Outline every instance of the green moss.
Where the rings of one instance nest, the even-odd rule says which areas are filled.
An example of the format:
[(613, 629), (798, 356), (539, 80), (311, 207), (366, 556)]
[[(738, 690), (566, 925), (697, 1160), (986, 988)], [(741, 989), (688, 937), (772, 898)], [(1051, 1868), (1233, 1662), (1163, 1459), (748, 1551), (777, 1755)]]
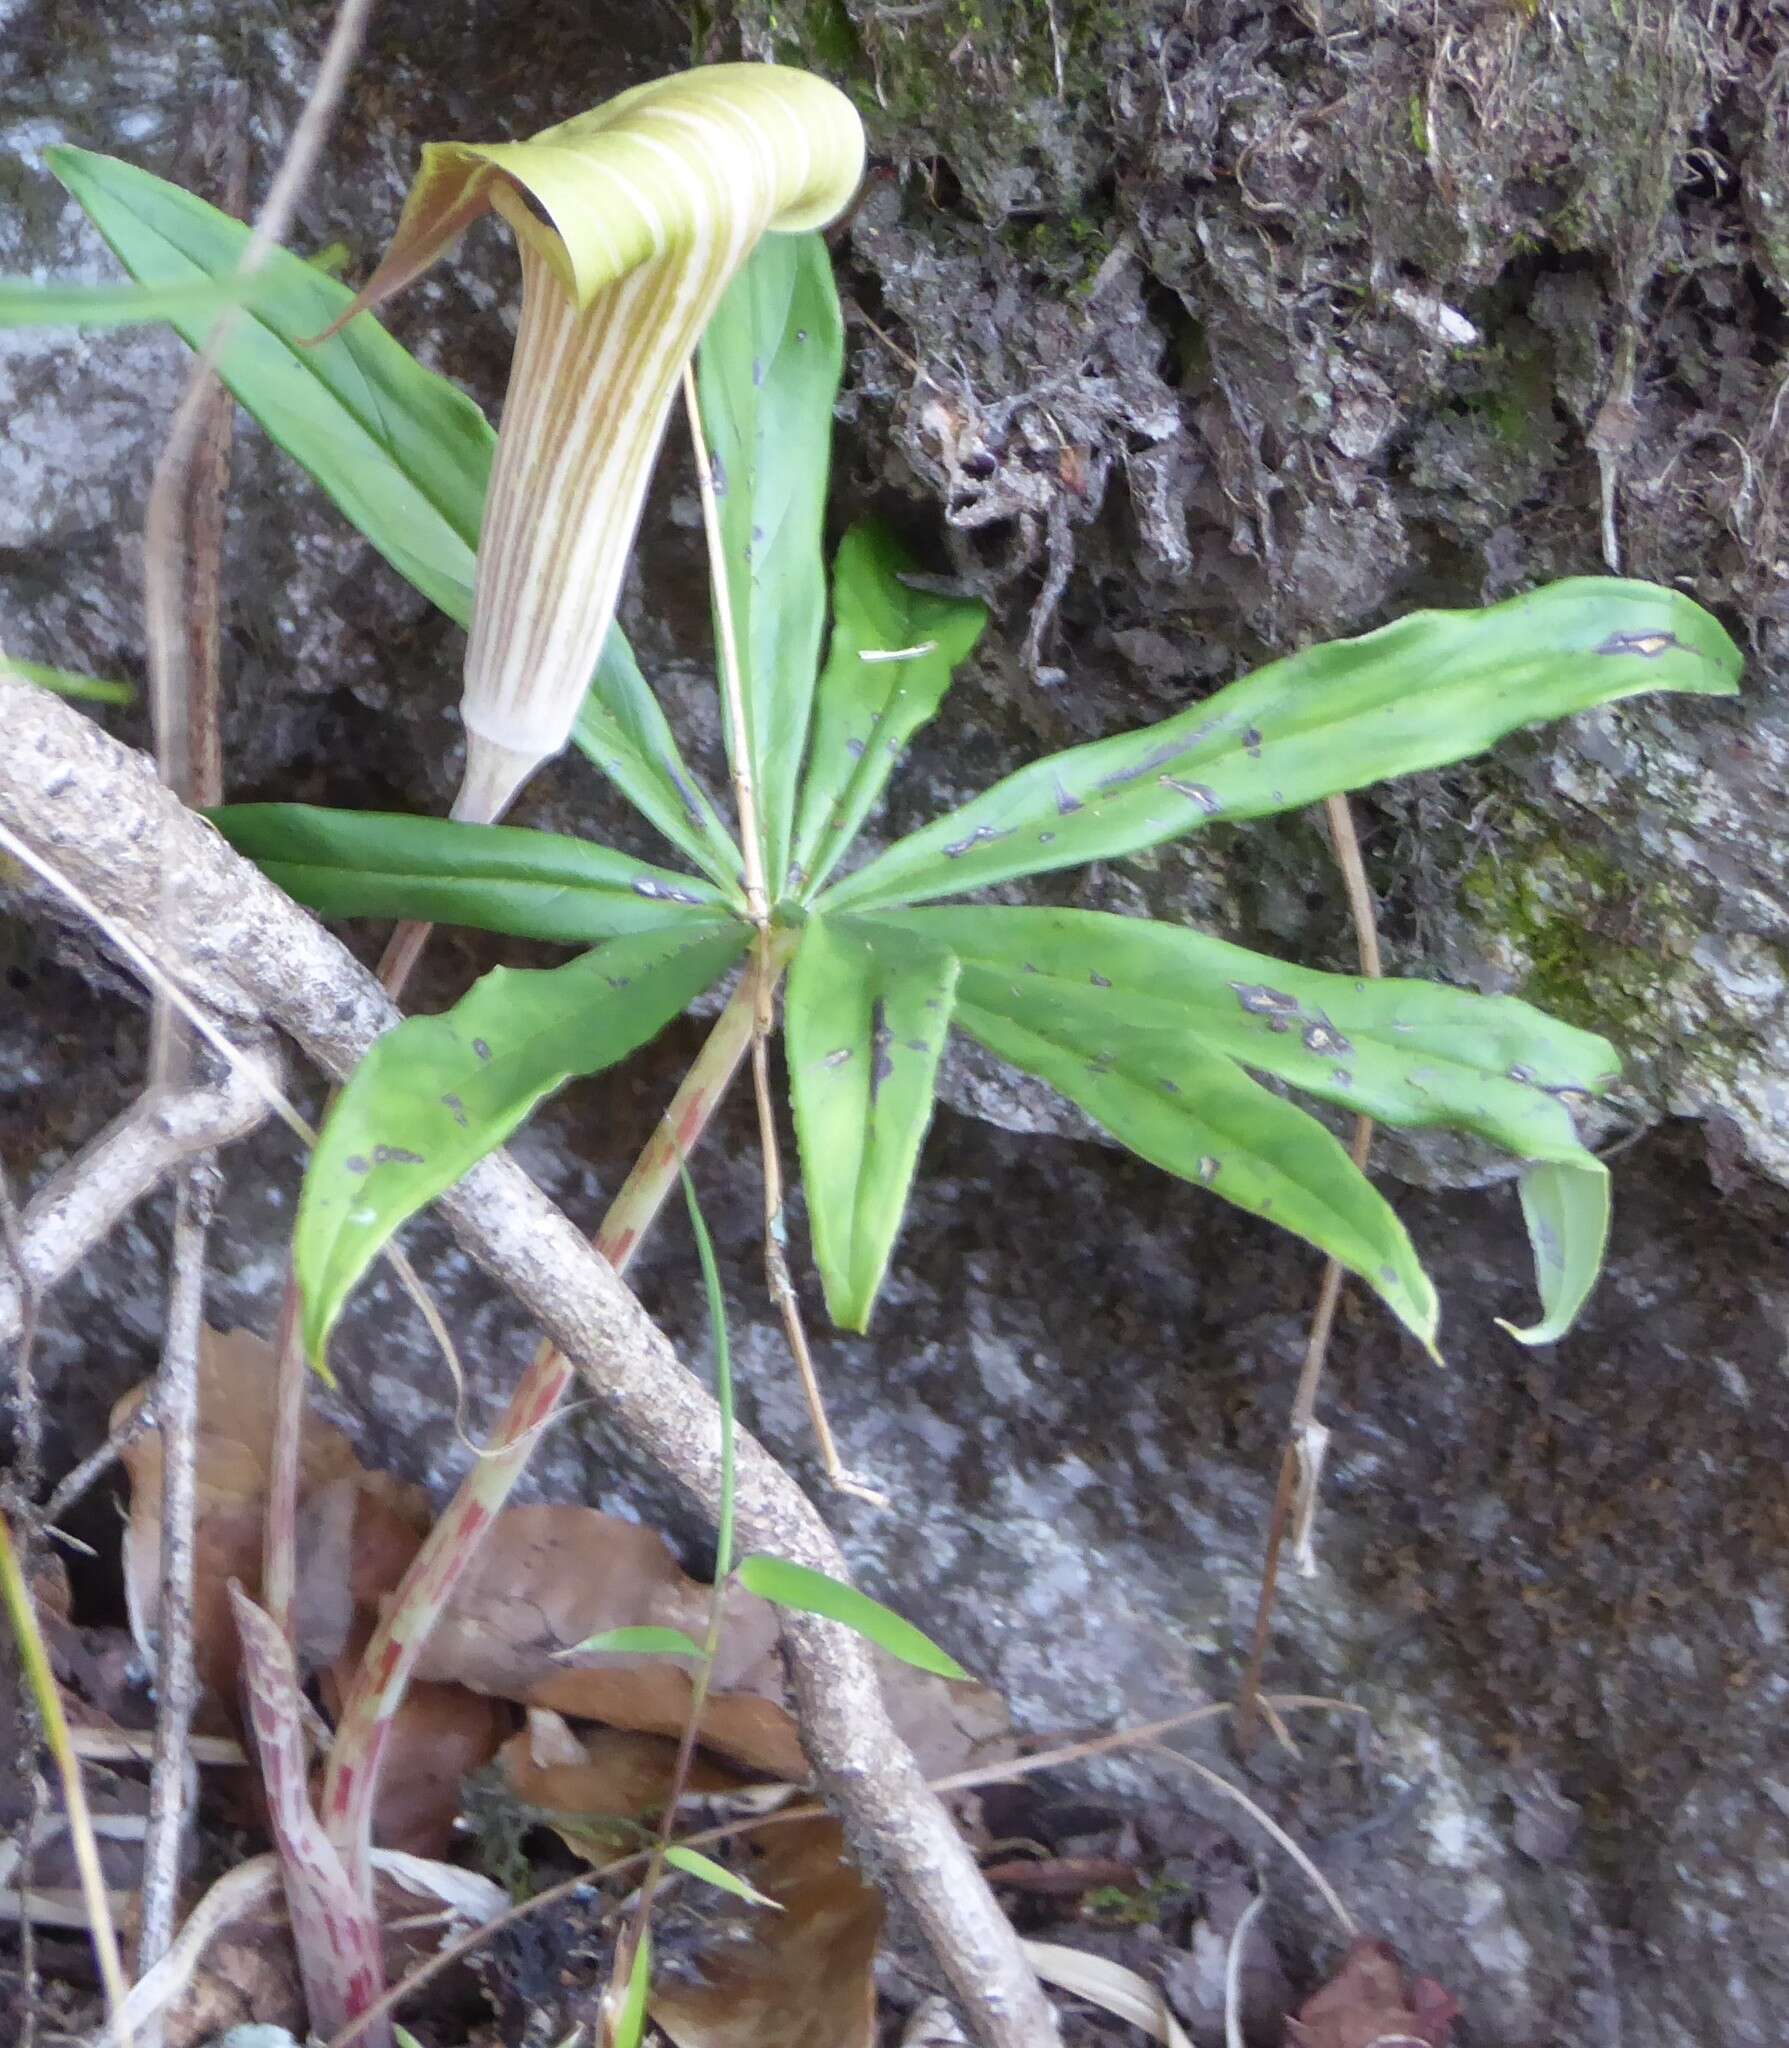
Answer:
[[(1681, 984), (1696, 972), (1688, 952), (1699, 924), (1662, 881), (1637, 882), (1602, 851), (1552, 832), (1522, 833), (1470, 869), (1461, 883), (1461, 896), (1489, 941), (1507, 951), (1523, 997), (1563, 1020), (1609, 1037), (1623, 1055), (1644, 1069), (1665, 1058), (1677, 1043)], [(1698, 1047), (1699, 1065), (1716, 1049), (1705, 1043)]]

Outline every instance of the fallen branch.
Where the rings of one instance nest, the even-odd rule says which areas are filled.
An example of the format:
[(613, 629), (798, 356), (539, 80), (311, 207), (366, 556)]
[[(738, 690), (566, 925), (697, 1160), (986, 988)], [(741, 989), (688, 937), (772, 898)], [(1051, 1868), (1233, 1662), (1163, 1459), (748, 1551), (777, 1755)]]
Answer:
[[(53, 858), (124, 932), (153, 954), (162, 872), (179, 873), (191, 942), (174, 968), (189, 998), (233, 1019), (274, 1022), (334, 1077), (343, 1079), (397, 1014), (370, 974), (334, 939), (161, 788), (150, 765), (46, 693), (0, 677), (0, 725), (13, 740), (0, 763), (0, 814), (25, 843)], [(1012, 1929), (888, 1717), (867, 1646), (839, 1625), (793, 1613), (783, 1623), (804, 1746), (861, 1862), (910, 1908), (983, 2048), (1046, 2048), (1058, 2038), (1054, 2017)], [(720, 1504), (721, 1436), (718, 1409), (629, 1291), (573, 1225), (505, 1154), (478, 1165), (438, 1206), (461, 1246), (510, 1292), (577, 1366), (614, 1424), (712, 1520)], [(743, 1544), (842, 1577), (846, 1569), (829, 1529), (779, 1465), (743, 1432), (738, 1439), (738, 1524)]]

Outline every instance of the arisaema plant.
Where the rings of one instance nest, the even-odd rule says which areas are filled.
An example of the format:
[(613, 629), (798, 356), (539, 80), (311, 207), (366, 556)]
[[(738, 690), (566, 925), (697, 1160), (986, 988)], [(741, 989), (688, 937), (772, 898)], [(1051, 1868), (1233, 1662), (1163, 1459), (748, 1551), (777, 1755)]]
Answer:
[[(823, 222), (857, 178), (856, 118), (830, 88), (766, 67), (720, 67), (622, 99), (531, 144), (433, 151), (370, 297), (403, 283), (482, 211), (498, 210), (522, 242), (526, 303), (501, 444), (468, 398), (408, 356), (340, 284), (289, 254), (270, 262), (218, 366), (231, 390), (401, 575), (473, 634), (465, 700), (473, 755), (455, 820), (261, 804), (222, 811), (219, 828), (299, 900), (325, 916), (448, 922), (580, 948), (564, 966), (487, 974), (447, 1013), (404, 1021), (377, 1044), (334, 1105), (307, 1173), (294, 1242), (305, 1343), (319, 1365), (344, 1302), (382, 1245), (571, 1078), (611, 1068), (744, 965), (707, 1048), (597, 1241), (623, 1266), (784, 983), (783, 1037), (815, 1263), (835, 1322), (866, 1329), (896, 1241), (952, 1031), (1047, 1082), (1142, 1158), (1302, 1237), (1356, 1274), (1426, 1349), (1437, 1345), (1436, 1293), (1396, 1212), (1297, 1095), (1397, 1126), (1469, 1130), (1518, 1158), (1541, 1306), (1523, 1341), (1559, 1338), (1593, 1286), (1608, 1229), (1608, 1173), (1579, 1139), (1572, 1114), (1617, 1077), (1611, 1046), (1524, 1003), (1415, 980), (1372, 981), (1291, 965), (1182, 924), (985, 900), (987, 891), (1473, 757), (1518, 728), (1653, 690), (1730, 694), (1740, 657), (1720, 625), (1680, 592), (1633, 581), (1575, 578), (1478, 611), (1426, 612), (1273, 662), (1160, 723), (1041, 759), (891, 845), (866, 842), (887, 787), (985, 627), (979, 605), (938, 594), (890, 532), (858, 523), (824, 549), (832, 415), (844, 351)], [(622, 563), (685, 352), (701, 330), (698, 377), (734, 807), (703, 785), (611, 615)], [(321, 1815), (358, 1883), (379, 1738), (428, 1622), (569, 1376), (549, 1350), (519, 1386), (495, 1443), (431, 1538), (338, 1726)], [(62, 149), (50, 161), (140, 284), (181, 289), (231, 275), (247, 231), (188, 194), (108, 158)], [(664, 857), (650, 864), (593, 840), (485, 823), (566, 735), (657, 832)], [(210, 323), (171, 305), (190, 341)]]

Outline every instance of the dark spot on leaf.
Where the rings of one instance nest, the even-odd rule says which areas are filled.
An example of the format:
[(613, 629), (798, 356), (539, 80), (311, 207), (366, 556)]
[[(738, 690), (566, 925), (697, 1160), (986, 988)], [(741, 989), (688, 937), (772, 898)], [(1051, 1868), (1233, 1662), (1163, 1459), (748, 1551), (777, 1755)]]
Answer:
[(846, 740), (846, 751), (854, 759), (861, 759), (866, 750), (864, 741), (854, 737)]
[(1253, 1015), (1292, 1017), (1302, 1014), (1301, 1006), (1294, 996), (1267, 986), (1230, 982), (1244, 1012)]
[(728, 487), (725, 467), (719, 451), (712, 451), (710, 463), (712, 488), (717, 498), (726, 496)]
[(1215, 791), (1205, 785), (1186, 781), (1165, 775), (1160, 778), (1162, 785), (1192, 802), (1207, 815), (1214, 815), (1222, 809), (1222, 801)]
[(1178, 1095), (1181, 1091), (1178, 1084), (1168, 1076), (1158, 1077), (1160, 1087), (1169, 1094)]
[(344, 1164), (348, 1171), (357, 1175), (363, 1175), (370, 1170), (370, 1162), (366, 1157), (359, 1155), (351, 1155), (345, 1159)]
[(821, 1063), (827, 1069), (836, 1069), (848, 1063), (853, 1055), (853, 1049), (847, 1045), (836, 1049), (825, 1055)]
[(472, 1042), (472, 1049), (476, 1057), (482, 1062), (488, 1062), (493, 1058), (492, 1050), (487, 1041), (482, 1038), (475, 1038)]
[(1221, 1169), (1221, 1162), (1215, 1157), (1206, 1154), (1200, 1158), (1197, 1169), (1199, 1179), (1203, 1184), (1210, 1185), (1216, 1178)]
[(605, 980), (608, 986), (619, 991), (625, 989), (631, 985), (631, 977), (605, 975)]
[(1054, 832), (1044, 831), (1037, 835), (1038, 843), (1047, 845), (1055, 842), (1057, 836)]
[(1388, 1265), (1382, 1265), (1378, 1270), (1378, 1277), (1384, 1282), (1394, 1285), (1398, 1284), (1398, 1276), (1395, 1269)]
[(634, 893), (648, 900), (670, 902), (698, 906), (704, 901), (701, 895), (693, 891), (646, 876), (635, 877), (631, 885)]
[(1511, 1081), (1522, 1084), (1528, 1084), (1533, 1082), (1535, 1078), (1534, 1071), (1524, 1065), (1518, 1064), (1511, 1066), (1508, 1072), (1508, 1077)]
[(1036, 975), (1041, 972), (1036, 965), (1029, 961), (1022, 962), (1022, 971), (1027, 974)]
[(440, 1098), (461, 1128), (468, 1128), (468, 1118), (461, 1099), (457, 1094), (447, 1093)]
[(690, 823), (699, 829), (705, 824), (705, 818), (697, 793), (685, 777), (670, 762), (662, 764), (669, 779), (675, 788)]
[(1055, 800), (1058, 814), (1064, 816), (1071, 815), (1084, 808), (1082, 801), (1071, 793), (1058, 778), (1055, 783)]
[(1100, 780), (1093, 787), (1095, 793), (1105, 793), (1127, 785), (1179, 758), (1186, 749), (1185, 741), (1177, 740), (1154, 748), (1139, 761)]
[(893, 1034), (887, 1018), (887, 1007), (885, 999), (877, 998), (872, 1007), (872, 1035), (871, 1099), (873, 1104), (884, 1082), (893, 1077), (894, 1065), (890, 1049), (893, 1042)]
[(1681, 649), (1682, 643), (1672, 633), (1655, 631), (1651, 632), (1614, 632), (1594, 650), (1600, 656), (1634, 655), (1646, 659), (1656, 659), (1671, 649)]
[(766, 367), (762, 358), (754, 357), (751, 374), (754, 387), (761, 388), (765, 380), (766, 372)]
[(903, 1042), (907, 1049), (921, 1055), (929, 1055), (931, 1048), (924, 1039), (911, 1039)]
[(808, 331), (802, 328), (795, 329), (795, 339), (798, 344), (805, 344), (808, 339)]
[(1262, 734), (1258, 729), (1251, 727), (1245, 731), (1242, 742), (1246, 753), (1252, 758), (1259, 759), (1262, 751)]
[(1112, 981), (1095, 970), (1090, 972), (1090, 984), (1095, 987), (1108, 989), (1112, 987)]
[(1098, 1055), (1086, 1063), (1086, 1069), (1091, 1076), (1102, 1077), (1110, 1072), (1115, 1062), (1115, 1055), (1109, 1052)]
[(946, 858), (956, 859), (962, 857), (979, 845), (995, 842), (1009, 835), (1010, 828), (996, 828), (990, 825), (984, 825), (976, 828), (961, 840), (945, 845), (942, 850)]
[(928, 1010), (936, 1012), (941, 1010), (943, 1006), (942, 999), (938, 998), (925, 998), (924, 1007)]
[(1338, 1086), (1346, 1088), (1353, 1086), (1353, 1076), (1350, 1071), (1339, 1068), (1334, 1070), (1333, 1079)]
[(1335, 1028), (1328, 1018), (1320, 1013), (1305, 1026), (1303, 1041), (1307, 1050), (1323, 1056), (1340, 1057), (1353, 1051), (1352, 1043)]
[(398, 1164), (425, 1164), (424, 1155), (403, 1147), (379, 1145), (374, 1147), (372, 1157), (376, 1165)]

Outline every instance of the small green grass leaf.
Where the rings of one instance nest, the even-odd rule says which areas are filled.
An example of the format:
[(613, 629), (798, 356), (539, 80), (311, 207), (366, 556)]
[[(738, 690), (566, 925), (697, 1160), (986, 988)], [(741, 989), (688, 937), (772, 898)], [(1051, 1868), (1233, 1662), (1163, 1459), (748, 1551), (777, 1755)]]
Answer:
[(700, 1645), (683, 1632), (669, 1627), (650, 1625), (618, 1627), (597, 1633), (566, 1650), (556, 1653), (563, 1656), (604, 1653), (609, 1654), (689, 1657), (700, 1660), (704, 1654)]
[(1469, 758), (1520, 727), (1653, 690), (1732, 695), (1742, 659), (1719, 623), (1687, 597), (1659, 586), (1611, 578), (1565, 580), (1480, 611), (1417, 612), (1363, 637), (1318, 645), (1269, 665), (1168, 721), (1040, 760), (893, 846), (820, 897), (821, 907), (859, 911), (965, 893), (1006, 879), (1136, 852), (1220, 820), (1245, 820), (1303, 806), (1328, 795)]
[(330, 1331), (353, 1285), (396, 1229), (510, 1136), (541, 1099), (575, 1075), (600, 1072), (652, 1037), (741, 957), (749, 937), (745, 925), (668, 905), (662, 928), (614, 939), (556, 970), (493, 970), (444, 1015), (409, 1019), (379, 1039), (352, 1075), (325, 1123), (301, 1193), (293, 1247), (308, 1355), (321, 1367)]
[(773, 898), (781, 893), (789, 861), (796, 790), (807, 740), (826, 602), (822, 535), (835, 401), (843, 365), (843, 329), (827, 246), (819, 233), (766, 236), (722, 298), (698, 350), (699, 403), (714, 465), (719, 515), (742, 678), (747, 738), (762, 820), (765, 871)]
[(966, 1680), (969, 1675), (960, 1664), (904, 1618), (852, 1587), (811, 1568), (762, 1554), (742, 1558), (734, 1576), (747, 1590), (779, 1606), (812, 1613), (843, 1624), (906, 1663), (950, 1680)]
[(1525, 1172), (1520, 1185), (1521, 1200), (1535, 1258), (1536, 1278), (1544, 1309), (1541, 1321), (1524, 1329), (1504, 1321), (1502, 1327), (1527, 1346), (1555, 1343), (1569, 1330), (1600, 1273), (1610, 1225), (1610, 1179), (1603, 1163), (1587, 1155), (1580, 1161), (1544, 1162)]
[[(1578, 1138), (1569, 1105), (1600, 1095), (1618, 1076), (1618, 1060), (1608, 1041), (1548, 1016), (1526, 1002), (1411, 980), (1370, 980), (1295, 967), (1183, 927), (1095, 912), (997, 906), (941, 906), (861, 922), (890, 924), (962, 956), (961, 1001), (1079, 1046), (1086, 1061), (1103, 1065), (1119, 1031), (1185, 1038), (1208, 1052), (1287, 1082), (1320, 1099), (1402, 1128), (1451, 1128), (1472, 1132), (1537, 1165), (1525, 1187), (1549, 1334), (1526, 1341), (1552, 1341), (1583, 1302), (1600, 1264), (1608, 1214), (1607, 1175)], [(1228, 1194), (1225, 1155), (1211, 1150), (1211, 1185)]]
[(931, 1119), (938, 1063), (946, 1039), (958, 966), (951, 952), (896, 928), (858, 920), (814, 917), (807, 924), (790, 970), (785, 1022), (790, 1085), (814, 1248), (832, 1319), (845, 1329), (865, 1329), (900, 1225), (924, 1133)]
[(667, 905), (722, 914), (742, 901), (704, 880), (662, 869), (588, 840), (514, 827), (470, 824), (444, 819), (277, 804), (229, 806), (210, 814), (224, 836), (298, 902), (324, 916), (402, 918), (454, 924), (565, 944), (583, 945), (665, 924)]
[(613, 2048), (640, 2048), (645, 2029), (651, 1973), (652, 1944), (649, 1929), (642, 1925), (638, 1931), (637, 1945), (632, 1959), (626, 1990), (615, 2019), (611, 2037)]
[(847, 531), (834, 558), (832, 585), (834, 621), (827, 661), (818, 684), (812, 749), (802, 786), (790, 885), (808, 899), (821, 887), (873, 809), (910, 739), (937, 711), (955, 670), (970, 655), (987, 621), (981, 603), (927, 595), (901, 580), (915, 565), (896, 539), (877, 523), (864, 523)]
[(0, 279), (0, 329), (49, 326), (104, 327), (182, 320), (207, 321), (256, 297), (258, 280), (250, 277), (155, 289), (136, 285), (44, 285), (25, 280)]
[(738, 847), (706, 789), (685, 762), (658, 699), (649, 686), (623, 633), (612, 628), (573, 733), (574, 743), (637, 810), (715, 882), (736, 889), (743, 866)]
[(784, 1907), (725, 1866), (696, 1850), (673, 1844), (665, 1849), (665, 1861), (672, 1866), (716, 1888), (748, 1903), (780, 1912)]
[(134, 701), (136, 692), (129, 683), (98, 679), (0, 654), (0, 672), (10, 672), (68, 699), (124, 705)]
[[(732, 1574), (736, 1499), (735, 1409), (729, 1332), (724, 1297), (714, 1246), (686, 1160), (680, 1156), (680, 1176), (702, 1276), (712, 1344), (716, 1398), (721, 1427), (720, 1501), (717, 1519), (715, 1585), (722, 1589)], [(711, 1606), (711, 1628), (720, 1609)]]

